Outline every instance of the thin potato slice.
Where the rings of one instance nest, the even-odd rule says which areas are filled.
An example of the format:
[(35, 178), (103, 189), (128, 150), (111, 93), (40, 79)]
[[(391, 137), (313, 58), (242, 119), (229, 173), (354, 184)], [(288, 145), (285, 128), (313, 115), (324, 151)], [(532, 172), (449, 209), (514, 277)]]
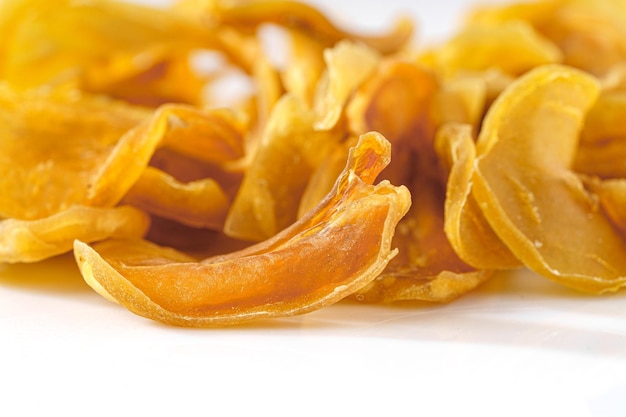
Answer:
[(246, 133), (247, 121), (244, 115), (237, 111), (222, 108), (218, 109), (204, 110), (191, 106), (170, 104), (161, 107), (157, 118), (167, 120), (168, 129), (162, 140), (162, 145), (179, 153), (208, 163), (223, 163), (244, 157), (244, 137)]
[(396, 52), (408, 44), (413, 34), (413, 23), (408, 19), (401, 19), (389, 33), (381, 36), (363, 36), (343, 30), (329, 20), (321, 11), (310, 5), (296, 1), (271, 0), (215, 1), (207, 10), (210, 16), (219, 23), (225, 25), (231, 25), (241, 30), (252, 32), (260, 25), (266, 23), (273, 23), (291, 29), (298, 30), (324, 43), (326, 47), (331, 47), (338, 42), (346, 39), (353, 40), (366, 45), (384, 54)]
[[(153, 158), (159, 147), (175, 148), (186, 155), (193, 154), (193, 159), (200, 161), (228, 162), (233, 160), (243, 153), (241, 133), (236, 125), (231, 124), (226, 114), (221, 111), (202, 111), (190, 106), (168, 104), (158, 108), (151, 117), (126, 133), (109, 152), (108, 158), (100, 166), (96, 176), (89, 185), (88, 204), (98, 206), (105, 206), (121, 200), (140, 177)], [(159, 166), (161, 170), (170, 173), (167, 167)], [(173, 176), (180, 181), (188, 181), (192, 180)]]
[(406, 216), (399, 223), (391, 245), (398, 247), (400, 253), (389, 264), (379, 277), (356, 295), (356, 299), (367, 302), (387, 302), (403, 300), (420, 300), (438, 302), (449, 302), (472, 290), (489, 278), (492, 272), (488, 270), (477, 270), (462, 261), (454, 251), (443, 230), (445, 190), (440, 177), (436, 163), (432, 156), (421, 153), (413, 162), (416, 170), (409, 188), (414, 202)]
[(497, 99), (487, 116), (477, 143), (477, 157), (473, 179), (474, 192), (488, 221), (501, 239), (527, 267), (546, 277), (578, 290), (594, 293), (615, 291), (626, 284), (626, 243), (598, 206), (595, 197), (586, 191), (580, 178), (571, 170), (585, 114), (599, 94), (598, 80), (582, 72), (565, 66), (546, 66), (535, 69), (519, 79)]
[(326, 157), (322, 160), (309, 179), (307, 183), (298, 208), (298, 218), (302, 217), (316, 206), (332, 189), (337, 178), (341, 173), (345, 167), (345, 162), (350, 149), (357, 143), (358, 137), (352, 135), (343, 142), (339, 143), (331, 149)]
[[(0, 32), (4, 41), (0, 49), (0, 78), (7, 80), (20, 89), (72, 80), (77, 80), (81, 89), (102, 92), (112, 85), (143, 76), (144, 87), (149, 85), (145, 76), (158, 81), (158, 69), (165, 70), (161, 65), (168, 65), (176, 59), (178, 66), (187, 60), (189, 50), (200, 45), (207, 47), (219, 44), (212, 33), (190, 19), (186, 19), (170, 11), (113, 1), (102, 0), (86, 2), (63, 0), (51, 2), (46, 0), (6, 0), (0, 7)], [(199, 80), (188, 71), (186, 79), (166, 77), (171, 81), (183, 81), (176, 87), (185, 94), (176, 98), (184, 100), (195, 100), (198, 93), (184, 87), (188, 84), (198, 85)]]
[(357, 299), (369, 302), (415, 299), (444, 302), (449, 301), (474, 288), (489, 276), (489, 272), (477, 271), (459, 259), (448, 242), (443, 231), (444, 203), (445, 196), (443, 174), (433, 147), (433, 127), (432, 112), (438, 86), (435, 77), (428, 71), (412, 63), (391, 60), (384, 63), (373, 77), (359, 89), (348, 108), (349, 124), (356, 134), (361, 128), (379, 131), (392, 142), (392, 163), (381, 173), (381, 177), (409, 185), (415, 203), (397, 228), (393, 245), (399, 247), (399, 256), (393, 259), (379, 278), (356, 295)]
[(409, 208), (410, 196), (406, 188), (393, 186), (386, 182), (370, 185), (390, 159), (389, 143), (376, 133), (363, 135), (350, 155), (346, 168), (338, 179), (335, 188), (322, 203), (297, 222), (271, 239), (239, 252), (195, 262), (182, 254), (147, 243), (136, 243), (136, 249), (129, 250), (127, 244), (109, 241), (92, 248), (80, 241), (75, 244), (76, 259), (86, 281), (100, 294), (121, 304), (137, 314), (174, 325), (187, 326), (213, 326), (233, 324), (261, 318), (287, 316), (304, 313), (335, 302), (366, 285), (377, 276), (397, 252), (390, 247), (396, 224)]
[(601, 205), (608, 217), (622, 234), (626, 239), (626, 178), (611, 179), (607, 180), (603, 180), (593, 177), (589, 179), (583, 179), (586, 186), (598, 196)]
[(74, 240), (79, 239), (86, 242), (93, 242), (109, 238), (138, 238), (144, 236), (149, 224), (149, 219), (146, 214), (130, 206), (124, 206), (113, 208), (97, 208), (82, 206), (73, 206), (61, 212), (42, 219), (32, 220), (24, 220), (8, 219), (0, 221), (0, 263), (35, 262), (61, 254), (72, 250)]
[(318, 83), (326, 67), (324, 60), (324, 44), (296, 30), (289, 31), (290, 41), (290, 52), (289, 59), (282, 75), (282, 79), (286, 89), (288, 92), (297, 96), (310, 106), (313, 106)]
[[(0, 150), (0, 217), (29, 220), (46, 217), (75, 205), (89, 205), (91, 189), (97, 180), (102, 166), (109, 162), (116, 147), (123, 139), (124, 134), (150, 116), (147, 111), (115, 101), (83, 94), (72, 89), (45, 90), (41, 89), (20, 93), (0, 82), (0, 123), (3, 127)], [(119, 199), (106, 199), (102, 205), (113, 206)], [(124, 170), (123, 175), (127, 174), (127, 160), (123, 160)], [(117, 193), (123, 195), (126, 189)]]
[(615, 91), (604, 91), (589, 112), (586, 118), (574, 164), (574, 168), (576, 172), (608, 178), (621, 178), (626, 177), (626, 127), (624, 123), (626, 119), (626, 91), (622, 90)]
[(451, 123), (443, 126), (438, 132), (436, 140), (436, 148), (441, 158), (446, 161), (450, 168), (446, 189), (444, 230), (450, 243), (460, 258), (468, 264), (478, 269), (505, 269), (521, 266), (520, 262), (496, 235), (484, 216), (478, 202), (472, 192), (472, 178), (475, 161), (475, 148), (471, 130), (471, 126)]
[(531, 25), (522, 21), (510, 21), (495, 25), (472, 25), (462, 31), (451, 40), (433, 53), (436, 69), (446, 77), (450, 77), (464, 71), (476, 71), (496, 69), (511, 75), (519, 75), (530, 69), (540, 65), (560, 62), (562, 58), (561, 52), (555, 45), (535, 31)]
[(285, 94), (275, 106), (250, 164), (247, 169), (242, 183), (228, 215), (224, 229), (227, 235), (247, 240), (256, 241), (269, 238), (295, 221), (297, 217), (299, 203), (309, 178), (330, 150), (341, 138), (341, 132), (329, 131), (318, 132), (313, 130), (315, 114), (297, 97)]
[(380, 61), (380, 56), (373, 50), (361, 44), (345, 41), (341, 41), (334, 48), (323, 51), (326, 64), (326, 71), (319, 82), (314, 104), (316, 114), (315, 129), (320, 130), (329, 130), (336, 126), (341, 117), (347, 101), (350, 96), (375, 70)]
[(415, 64), (396, 60), (387, 60), (377, 67), (375, 73), (357, 90), (350, 102), (346, 111), (351, 132), (357, 135), (370, 130), (381, 132), (392, 144), (392, 162), (380, 175), (394, 183), (407, 184), (410, 180), (414, 151), (422, 146), (430, 147), (430, 139), (433, 134), (432, 108), (438, 86), (435, 77), (429, 72)]
[(184, 183), (179, 182), (169, 175), (153, 167), (147, 167), (139, 179), (133, 186), (123, 200), (126, 203), (158, 216), (174, 220), (186, 225), (199, 228), (210, 228), (216, 230), (221, 230), (230, 204), (229, 199), (216, 181), (210, 178)]
[(605, 0), (549, 0), (483, 8), (474, 13), (468, 26), (481, 25), (499, 25), (515, 21), (524, 21), (530, 24), (542, 35), (551, 41), (561, 50), (564, 64), (578, 68), (597, 76), (606, 75), (614, 66), (626, 60), (626, 6), (623, 1)]

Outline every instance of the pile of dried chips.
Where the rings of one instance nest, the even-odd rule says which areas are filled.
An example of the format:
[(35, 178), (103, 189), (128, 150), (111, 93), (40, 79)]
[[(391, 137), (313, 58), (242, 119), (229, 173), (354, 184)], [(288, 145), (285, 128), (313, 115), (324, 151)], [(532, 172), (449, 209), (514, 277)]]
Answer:
[(401, 20), (383, 36), (366, 36), (339, 27), (316, 8), (300, 2), (264, 0), (180, 0), (166, 10), (105, 0), (89, 1), (6, 0), (0, 4), (0, 204), (0, 263), (34, 262), (72, 251), (85, 281), (102, 296), (148, 318), (178, 326), (218, 326), (304, 313), (347, 298), (369, 303), (405, 300), (450, 301), (476, 288), (498, 270), (525, 267), (566, 286), (596, 295), (626, 286), (626, 72), (626, 0), (549, 0), (475, 10), (451, 39), (426, 51), (413, 43), (413, 22)]

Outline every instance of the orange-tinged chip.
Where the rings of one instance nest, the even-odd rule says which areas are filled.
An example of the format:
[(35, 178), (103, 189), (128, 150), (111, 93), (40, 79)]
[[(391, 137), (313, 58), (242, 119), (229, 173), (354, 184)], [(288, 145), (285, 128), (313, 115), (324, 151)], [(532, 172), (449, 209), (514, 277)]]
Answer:
[(361, 87), (349, 105), (348, 116), (350, 127), (356, 133), (362, 129), (376, 130), (387, 136), (392, 144), (392, 163), (381, 173), (381, 177), (408, 185), (415, 203), (407, 215), (398, 225), (393, 244), (399, 248), (399, 255), (392, 260), (381, 276), (355, 297), (360, 300), (371, 302), (416, 299), (434, 301), (449, 301), (474, 288), (490, 275), (485, 271), (478, 271), (461, 261), (452, 249), (443, 231), (444, 203), (445, 194), (443, 174), (433, 147), (434, 122), (432, 113), (438, 85), (434, 76), (428, 71), (416, 64), (394, 60), (389, 60), (379, 67), (377, 73)]
[[(0, 123), (2, 127), (0, 145), (0, 217), (30, 220), (46, 217), (75, 205), (89, 205), (94, 191), (92, 187), (100, 178), (100, 171), (110, 160), (125, 133), (145, 119), (149, 114), (144, 110), (114, 101), (84, 94), (72, 89), (61, 89), (55, 90), (41, 89), (18, 93), (5, 84), (0, 83)], [(120, 198), (101, 198), (102, 206), (111, 206), (118, 202)], [(120, 195), (127, 190), (118, 190)], [(116, 184), (109, 184), (114, 188), (118, 188)]]
[(408, 213), (399, 223), (392, 244), (398, 248), (399, 254), (389, 264), (380, 276), (369, 286), (357, 294), (356, 299), (368, 302), (388, 302), (400, 300), (420, 300), (440, 302), (449, 302), (472, 290), (489, 278), (492, 272), (488, 270), (477, 270), (462, 261), (454, 251), (443, 230), (444, 222), (444, 207), (445, 191), (436, 161), (433, 157), (434, 152), (431, 148), (430, 153), (422, 152), (413, 160), (414, 172), (409, 188), (411, 192), (413, 203)]
[(203, 110), (195, 107), (183, 105), (167, 105), (162, 107), (157, 117), (163, 119), (167, 122), (168, 129), (162, 140), (162, 145), (179, 153), (209, 163), (223, 163), (236, 160), (244, 156), (244, 137), (246, 133), (247, 121), (244, 115), (234, 110), (219, 108), (220, 109)]
[[(296, 1), (272, 0), (237, 0), (235, 1), (211, 1), (210, 6), (204, 5), (210, 17), (225, 25), (231, 25), (245, 31), (251, 32), (264, 23), (274, 23), (290, 29), (298, 30), (322, 42), (328, 47), (332, 46), (336, 43), (345, 39), (353, 40), (364, 44), (385, 54), (396, 52), (405, 46), (411, 39), (413, 32), (413, 23), (407, 19), (401, 19), (389, 33), (381, 36), (365, 36), (343, 30), (333, 23), (321, 11), (310, 5)], [(188, 3), (201, 3), (194, 0)]]
[[(187, 61), (187, 51), (202, 44), (207, 47), (217, 43), (212, 33), (191, 20), (170, 11), (121, 2), (102, 0), (89, 2), (33, 0), (8, 0), (0, 6), (0, 33), (4, 40), (0, 50), (0, 79), (9, 80), (16, 88), (26, 88), (72, 80), (78, 81), (80, 87), (87, 90), (103, 92), (110, 86), (123, 94), (116, 85), (127, 80), (144, 78), (144, 87), (149, 86), (145, 76), (155, 75), (154, 70), (164, 69), (176, 60), (178, 66)], [(194, 101), (198, 93), (185, 88), (188, 83), (198, 87), (199, 80), (195, 79), (190, 71), (187, 78), (165, 76), (171, 81), (182, 81), (178, 88), (183, 94), (177, 97), (160, 97)], [(160, 93), (157, 88), (152, 99), (156, 99)], [(167, 94), (177, 94), (171, 88)]]
[(148, 216), (139, 210), (129, 206), (124, 206), (113, 208), (98, 208), (82, 206), (73, 206), (65, 210), (47, 217), (35, 220), (24, 220), (8, 219), (0, 221), (0, 263), (34, 262), (67, 252), (72, 250), (74, 240), (79, 239), (86, 242), (93, 242), (113, 237), (118, 238), (138, 238), (144, 235), (149, 225)]
[(223, 190), (215, 180), (208, 178), (185, 183), (178, 181), (168, 174), (153, 167), (148, 167), (123, 199), (124, 203), (132, 205), (152, 214), (177, 221), (188, 226), (218, 230), (222, 228), (230, 202)]
[(232, 324), (261, 318), (286, 316), (308, 312), (341, 299), (366, 285), (377, 276), (396, 253), (390, 246), (396, 224), (409, 208), (410, 196), (405, 187), (393, 187), (387, 181), (374, 186), (370, 184), (389, 160), (389, 144), (378, 133), (363, 135), (350, 155), (346, 168), (338, 179), (334, 189), (323, 202), (297, 222), (271, 239), (241, 251), (196, 262), (184, 254), (145, 243), (131, 245), (109, 241), (92, 248), (81, 242), (76, 242), (75, 251), (78, 264), (85, 279), (100, 294), (123, 305), (139, 315), (180, 326), (212, 326)]
[(497, 99), (487, 116), (477, 144), (477, 157), (473, 179), (474, 192), (488, 221), (501, 239), (526, 266), (544, 276), (579, 290), (595, 293), (614, 291), (626, 284), (626, 243), (597, 205), (596, 198), (586, 190), (580, 178), (571, 170), (585, 114), (596, 99), (599, 91), (598, 81), (581, 71), (561, 66), (546, 66), (535, 69), (516, 81)]
[(318, 132), (313, 129), (315, 114), (296, 96), (285, 95), (275, 106), (266, 126), (257, 149), (247, 169), (242, 183), (228, 215), (224, 229), (227, 235), (247, 240), (262, 240), (272, 236), (295, 221), (297, 217), (299, 203), (309, 178), (330, 150), (341, 138), (341, 132), (329, 131)]
[(359, 137), (353, 136), (349, 136), (344, 142), (338, 143), (329, 151), (327, 156), (322, 160), (312, 174), (307, 183), (298, 208), (298, 218), (303, 217), (306, 213), (314, 208), (332, 189), (337, 178), (340, 174), (345, 166), (345, 161), (350, 149), (357, 143)]
[(429, 148), (433, 130), (432, 108), (438, 86), (435, 77), (428, 71), (414, 64), (396, 60), (387, 60), (378, 66), (375, 73), (359, 88), (350, 102), (346, 111), (351, 132), (357, 135), (370, 130), (381, 132), (392, 144), (392, 163), (380, 175), (394, 183), (405, 184), (409, 182), (413, 165), (412, 160), (415, 156), (412, 152), (426, 143)]

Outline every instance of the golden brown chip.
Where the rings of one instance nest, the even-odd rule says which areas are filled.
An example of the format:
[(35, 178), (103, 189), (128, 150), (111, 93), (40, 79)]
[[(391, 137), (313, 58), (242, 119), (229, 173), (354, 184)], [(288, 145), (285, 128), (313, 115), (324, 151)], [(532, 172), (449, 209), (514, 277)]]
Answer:
[(444, 175), (433, 147), (434, 118), (433, 113), (438, 85), (434, 76), (422, 67), (411, 63), (392, 60), (382, 65), (374, 76), (360, 88), (350, 104), (348, 111), (350, 128), (357, 133), (361, 129), (372, 129), (382, 132), (392, 143), (392, 163), (381, 173), (381, 177), (408, 185), (415, 203), (405, 218), (401, 220), (397, 228), (393, 244), (399, 248), (399, 255), (391, 261), (381, 276), (356, 295), (357, 299), (370, 302), (382, 301), (409, 300), (449, 301), (474, 288), (490, 276), (488, 271), (478, 271), (461, 261), (450, 246), (443, 231), (445, 187)]
[(611, 220), (617, 229), (621, 232), (623, 236), (626, 236), (626, 178), (603, 180), (593, 177), (586, 179), (584, 177), (585, 184), (590, 190), (598, 196), (599, 202), (610, 220)]
[(582, 69), (595, 75), (601, 76), (611, 71), (612, 67), (626, 60), (626, 6), (623, 1), (605, 0), (546, 0), (541, 1), (483, 8), (476, 11), (470, 20), (470, 27), (474, 25), (497, 25), (517, 21), (523, 21), (529, 23), (542, 35), (551, 41), (561, 50), (563, 58), (562, 63)]
[(242, 251), (198, 262), (183, 254), (147, 243), (130, 243), (109, 241), (92, 248), (81, 242), (76, 242), (75, 251), (78, 264), (85, 279), (100, 294), (123, 305), (137, 314), (168, 323), (183, 326), (212, 326), (232, 324), (261, 318), (286, 316), (304, 313), (338, 301), (367, 284), (379, 274), (396, 252), (390, 248), (395, 226), (411, 205), (407, 188), (393, 186), (386, 182), (370, 185), (390, 158), (389, 144), (378, 134), (363, 135), (351, 153), (346, 168), (337, 181), (335, 188), (322, 203), (297, 222), (271, 239)]
[(260, 140), (259, 146), (250, 163), (227, 218), (224, 230), (227, 235), (247, 240), (262, 240), (272, 236), (295, 221), (297, 217), (299, 203), (309, 178), (328, 152), (341, 138), (341, 132), (329, 131), (318, 132), (313, 129), (315, 114), (296, 96), (285, 95), (276, 105)]
[(197, 103), (200, 99), (202, 79), (189, 68), (189, 53), (193, 48), (220, 46), (213, 33), (171, 11), (120, 2), (103, 0), (91, 2), (31, 0), (6, 0), (0, 6), (0, 34), (4, 40), (0, 50), (0, 78), (8, 81), (17, 89), (72, 81), (77, 82), (81, 90), (102, 93), (146, 104), (159, 104), (169, 100)]
[(155, 118), (159, 118), (167, 123), (167, 133), (163, 136), (162, 145), (179, 153), (207, 163), (224, 163), (244, 157), (244, 136), (246, 135), (247, 121), (244, 115), (234, 110), (219, 108), (220, 109), (203, 110), (195, 107), (182, 105), (169, 105), (162, 106)]
[(459, 33), (447, 43), (433, 53), (434, 64), (438, 71), (445, 77), (450, 77), (465, 71), (482, 71), (492, 69), (497, 69), (505, 73), (513, 75), (519, 75), (537, 66), (547, 64), (560, 62), (562, 58), (561, 51), (547, 39), (536, 32), (531, 25), (522, 21), (509, 21), (496, 25), (471, 25)]
[(590, 110), (587, 116), (574, 163), (574, 167), (577, 172), (608, 178), (617, 178), (626, 177), (626, 126), (624, 122), (626, 118), (626, 91), (619, 90), (615, 91), (604, 91)]
[(388, 60), (381, 64), (367, 82), (362, 85), (351, 100), (347, 109), (348, 121), (351, 132), (356, 135), (373, 130), (382, 133), (392, 144), (392, 162), (381, 175), (393, 183), (408, 184), (410, 180), (414, 151), (423, 146), (429, 147), (434, 128), (433, 123), (433, 104), (438, 86), (435, 77), (429, 72), (415, 64), (394, 60)]
[(165, 218), (175, 220), (183, 224), (194, 227), (221, 230), (230, 204), (229, 199), (216, 181), (210, 178), (184, 183), (178, 181), (168, 174), (153, 167), (148, 167), (123, 199), (124, 203), (137, 207), (149, 213)]
[(67, 252), (72, 250), (74, 240), (78, 239), (85, 242), (94, 242), (109, 238), (137, 238), (142, 237), (148, 228), (149, 222), (148, 216), (139, 210), (129, 206), (125, 206), (113, 208), (98, 208), (82, 206), (73, 206), (65, 210), (47, 217), (35, 220), (20, 220), (12, 219), (0, 220), (0, 263), (35, 262)]
[[(98, 198), (101, 206), (113, 206), (127, 190), (112, 177), (110, 183), (101, 177), (101, 170), (108, 164), (113, 163), (117, 147), (123, 144), (138, 146), (138, 142), (124, 136), (126, 132), (147, 118), (148, 114), (145, 110), (114, 101), (81, 93), (72, 89), (41, 89), (18, 93), (5, 84), (0, 83), (0, 122), (2, 126), (0, 148), (0, 217), (29, 220), (47, 217), (75, 205), (89, 205), (94, 198)], [(137, 158), (135, 152), (131, 151), (122, 163), (121, 176), (131, 176), (128, 160)], [(114, 192), (100, 196), (93, 187), (99, 181), (104, 183)]]
[(290, 43), (290, 53), (288, 61), (285, 68), (282, 73), (282, 79), (286, 89), (290, 93), (297, 96), (310, 106), (314, 106), (314, 100), (318, 83), (326, 67), (324, 60), (324, 52), (325, 48), (323, 43), (296, 30), (289, 31)]
[(450, 245), (443, 230), (445, 189), (441, 182), (437, 161), (432, 159), (432, 150), (430, 155), (419, 154), (412, 162), (415, 169), (410, 187), (413, 203), (408, 213), (399, 223), (394, 236), (392, 245), (398, 248), (399, 252), (379, 277), (355, 296), (359, 300), (369, 302), (388, 302), (400, 300), (420, 300), (440, 302), (449, 302), (477, 287), (491, 276), (491, 270), (477, 270), (461, 260)]
[(413, 23), (408, 19), (400, 19), (390, 33), (380, 36), (363, 36), (340, 29), (337, 25), (333, 24), (324, 13), (312, 6), (302, 2), (278, 0), (253, 0), (219, 1), (205, 2), (193, 0), (187, 1), (192, 9), (208, 11), (208, 16), (219, 24), (236, 27), (240, 30), (253, 33), (259, 25), (266, 23), (273, 23), (291, 29), (298, 30), (324, 43), (326, 47), (331, 47), (335, 44), (345, 39), (352, 40), (362, 43), (385, 54), (396, 52), (405, 46), (411, 39), (413, 32)]
[(472, 178), (475, 161), (475, 148), (470, 125), (452, 124), (443, 125), (438, 132), (435, 145), (439, 155), (450, 167), (446, 189), (444, 230), (448, 239), (454, 250), (463, 261), (478, 269), (503, 269), (517, 267), (521, 265), (519, 261), (496, 235), (484, 216), (477, 200), (472, 192)]
[(319, 83), (314, 103), (314, 107), (316, 112), (315, 129), (320, 130), (330, 130), (336, 126), (344, 110), (346, 102), (352, 93), (373, 73), (380, 61), (380, 56), (373, 50), (357, 43), (342, 41), (333, 48), (324, 51), (324, 56), (327, 68)]
[(526, 266), (542, 275), (576, 289), (593, 293), (613, 292), (626, 284), (626, 243), (600, 209), (595, 198), (586, 191), (581, 180), (571, 169), (585, 115), (600, 91), (597, 80), (583, 72), (562, 66), (546, 66), (535, 69), (519, 79), (497, 99), (487, 115), (477, 145), (477, 157), (473, 179), (473, 190), (487, 219), (500, 238)]

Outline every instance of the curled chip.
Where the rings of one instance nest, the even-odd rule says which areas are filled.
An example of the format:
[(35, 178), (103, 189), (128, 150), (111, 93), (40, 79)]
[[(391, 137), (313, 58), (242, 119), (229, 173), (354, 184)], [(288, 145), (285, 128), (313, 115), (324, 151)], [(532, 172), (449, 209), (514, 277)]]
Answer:
[[(92, 248), (81, 242), (75, 244), (75, 255), (84, 278), (100, 294), (121, 304), (137, 314), (167, 323), (185, 326), (211, 326), (237, 323), (260, 318), (287, 316), (306, 312), (336, 302), (367, 284), (377, 276), (397, 252), (391, 249), (391, 242), (396, 224), (409, 208), (410, 198), (407, 188), (393, 186), (386, 182), (370, 185), (389, 160), (389, 143), (376, 133), (363, 135), (350, 155), (345, 169), (337, 180), (334, 190), (317, 207), (291, 226), (272, 238), (242, 251), (198, 261), (178, 252), (145, 242), (107, 241)], [(361, 220), (367, 215), (367, 223)]]
[(178, 326), (218, 326), (304, 313), (348, 297), (367, 302), (406, 300), (451, 301), (484, 283), (497, 270), (523, 266), (569, 287), (592, 293), (612, 292), (626, 285), (626, 8), (625, 2), (610, 0), (549, 0), (477, 9), (448, 41), (422, 51), (409, 49), (414, 25), (405, 18), (381, 36), (362, 35), (335, 25), (320, 9), (294, 0), (180, 0), (161, 10), (109, 0), (0, 0), (0, 253), (0, 262), (35, 262), (72, 249), (84, 279), (100, 294), (140, 315)]
[[(234, 27), (245, 32), (253, 32), (260, 24), (274, 23), (293, 30), (297, 30), (323, 43), (325, 47), (330, 47), (343, 40), (353, 40), (366, 45), (385, 54), (396, 52), (405, 46), (411, 39), (413, 32), (413, 23), (407, 19), (401, 19), (389, 34), (378, 36), (363, 36), (343, 30), (333, 23), (322, 13), (314, 7), (298, 1), (270, 0), (236, 0), (234, 1), (216, 1), (210, 2), (210, 7), (203, 7), (209, 17), (217, 23)], [(187, 3), (189, 8), (197, 12), (203, 8), (199, 0), (184, 0), (183, 4)]]
[(156, 168), (148, 167), (126, 195), (123, 201), (152, 214), (165, 218), (175, 220), (183, 224), (199, 228), (210, 228), (218, 231), (222, 228), (230, 203), (227, 196), (216, 181), (209, 178), (183, 183)]
[(508, 21), (497, 25), (471, 25), (459, 33), (447, 43), (433, 52), (434, 63), (441, 73), (448, 77), (454, 76), (460, 72), (493, 69), (497, 69), (511, 75), (518, 75), (530, 69), (543, 64), (562, 62), (562, 53), (554, 44), (536, 32), (530, 24), (522, 21)]
[(598, 196), (599, 201), (608, 218), (612, 221), (616, 228), (621, 232), (623, 236), (626, 236), (626, 178), (602, 180), (598, 178), (593, 177), (585, 180), (585, 185)]
[(84, 91), (100, 93), (138, 103), (156, 105), (169, 101), (199, 103), (203, 80), (190, 69), (189, 58), (191, 50), (201, 47), (219, 47), (219, 41), (214, 34), (193, 21), (170, 11), (112, 1), (81, 2), (62, 0), (51, 2), (43, 0), (6, 0), (0, 6), (0, 33), (4, 40), (0, 50), (0, 77), (20, 89), (73, 81)]
[(624, 24), (626, 17), (626, 7), (623, 2), (610, 0), (544, 0), (540, 1), (500, 6), (485, 7), (475, 11), (469, 22), (469, 26), (487, 24), (496, 26), (521, 21), (529, 23), (543, 36), (548, 39), (560, 49), (563, 57), (562, 63), (599, 76), (606, 74), (612, 68), (626, 59), (626, 32)]
[(471, 126), (451, 123), (443, 126), (438, 132), (435, 145), (439, 155), (451, 167), (446, 187), (444, 231), (450, 243), (460, 258), (468, 264), (480, 269), (506, 269), (520, 266), (520, 262), (496, 235), (485, 217), (475, 196), (472, 191), (472, 178), (475, 161), (475, 147), (471, 132)]
[[(49, 89), (38, 89), (18, 93), (5, 83), (0, 83), (0, 122), (2, 126), (0, 146), (0, 217), (29, 220), (47, 217), (75, 205), (90, 205), (94, 199), (100, 200), (98, 206), (113, 206), (128, 189), (111, 178), (102, 178), (102, 170), (104, 166), (112, 164), (119, 146), (138, 146), (138, 141), (124, 134), (150, 116), (145, 110), (105, 98), (82, 93), (71, 88)], [(100, 194), (93, 188), (97, 182), (108, 188), (106, 193)], [(123, 174), (132, 178), (132, 174), (126, 167)], [(121, 164), (127, 166), (127, 159)]]
[(129, 206), (124, 206), (113, 208), (99, 208), (80, 206), (74, 206), (45, 218), (34, 220), (20, 220), (12, 219), (0, 220), (0, 262), (34, 262), (67, 252), (71, 250), (75, 239), (90, 242), (100, 241), (109, 238), (138, 238), (143, 236), (147, 230), (149, 223), (149, 217), (141, 211)]
[(400, 61), (390, 60), (380, 67), (378, 72), (359, 89), (349, 106), (349, 123), (352, 129), (375, 129), (390, 138), (394, 155), (391, 164), (381, 173), (381, 177), (400, 181), (408, 186), (414, 202), (406, 217), (399, 222), (393, 241), (400, 251), (379, 277), (355, 296), (358, 300), (367, 301), (424, 300), (445, 302), (454, 299), (476, 287), (490, 276), (490, 271), (478, 271), (461, 261), (450, 245), (443, 231), (445, 188), (442, 170), (433, 146), (433, 121), (431, 115), (434, 107), (437, 85), (435, 77), (423, 68), (415, 64)]
[(544, 66), (533, 70), (514, 82), (496, 101), (486, 117), (477, 144), (477, 154), (473, 178), (474, 192), (487, 219), (499, 237), (526, 266), (544, 276), (579, 290), (595, 293), (614, 291), (626, 284), (626, 245), (622, 237), (599, 208), (595, 197), (585, 189), (583, 181), (571, 170), (585, 114), (592, 105), (599, 92), (598, 83), (592, 76), (571, 68), (562, 66)]
[(626, 91), (620, 89), (613, 91), (603, 91), (587, 115), (573, 166), (577, 172), (604, 178), (626, 178), (626, 127), (623, 122), (626, 118)]
[(313, 126), (315, 115), (299, 98), (286, 94), (274, 107), (255, 153), (247, 169), (242, 183), (228, 215), (224, 229), (229, 236), (255, 241), (269, 238), (295, 221), (297, 217), (299, 203), (307, 183), (314, 170), (321, 162), (331, 148), (341, 140), (341, 132), (329, 131), (314, 131)]
[[(324, 55), (327, 67), (318, 85), (317, 96), (315, 102), (315, 109), (317, 113), (315, 124), (316, 130), (329, 130), (335, 127), (341, 116), (346, 103), (350, 96), (375, 70), (381, 58), (373, 50), (362, 45), (345, 41), (337, 44), (334, 48), (325, 50)], [(359, 65), (354, 65), (355, 61)]]

